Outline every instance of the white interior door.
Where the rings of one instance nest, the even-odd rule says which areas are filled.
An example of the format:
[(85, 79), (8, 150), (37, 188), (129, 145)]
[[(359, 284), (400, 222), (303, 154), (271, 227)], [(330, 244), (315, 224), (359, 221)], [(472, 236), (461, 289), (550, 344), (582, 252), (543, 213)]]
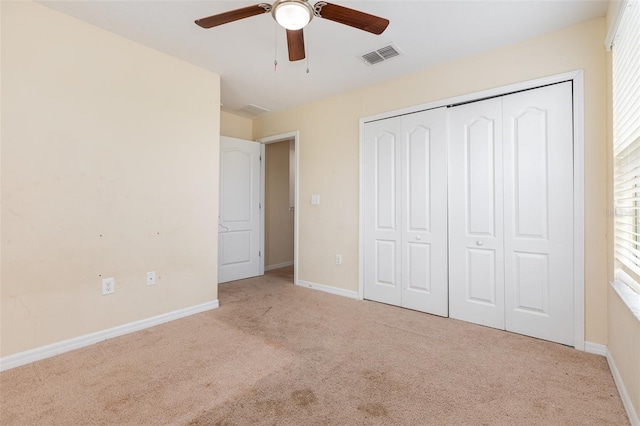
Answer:
[(447, 219), (447, 172), (446, 153), (447, 139), (446, 128), (447, 112), (445, 108), (441, 108), (402, 116), (402, 216), (402, 291), (401, 306), (443, 316), (448, 316)]
[(503, 206), (502, 139), (502, 98), (497, 98), (450, 108), (449, 175), (449, 312), (451, 317), (492, 327), (505, 329), (504, 287)]
[(574, 345), (573, 330), (573, 163), (572, 84), (567, 82), (510, 95), (503, 97), (504, 125), (504, 156), (505, 208), (504, 213), (506, 330), (570, 345)]
[(365, 219), (364, 246), (364, 298), (371, 300), (400, 306), (402, 294), (401, 287), (401, 218), (399, 214), (401, 210), (401, 179), (399, 158), (401, 154), (401, 118), (392, 118), (365, 124), (363, 178)]
[(221, 145), (220, 160), (220, 189), (219, 244), (218, 279), (219, 283), (261, 275), (260, 240), (260, 183), (261, 169), (260, 150), (261, 144), (255, 142), (221, 136), (220, 141)]
[(443, 316), (448, 314), (447, 266), (446, 109), (436, 109), (369, 123), (365, 124), (363, 178), (365, 221), (364, 244), (364, 298)]

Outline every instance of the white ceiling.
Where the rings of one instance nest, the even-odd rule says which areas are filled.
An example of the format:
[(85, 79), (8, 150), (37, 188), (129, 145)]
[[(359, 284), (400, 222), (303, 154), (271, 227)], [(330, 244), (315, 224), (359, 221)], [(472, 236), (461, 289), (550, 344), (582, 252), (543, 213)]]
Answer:
[[(307, 61), (288, 62), (285, 30), (277, 26), (269, 13), (204, 30), (193, 23), (195, 19), (259, 3), (261, 1), (235, 1), (190, 0), (170, 1), (145, 0), (129, 1), (64, 0), (60, 1), (42, 1), (44, 5), (217, 73), (221, 76), (223, 110), (235, 112), (251, 103), (277, 112), (343, 92), (411, 73), (432, 66), (506, 45), (604, 15), (608, 1), (586, 0), (488, 0), (458, 1), (454, 0), (370, 1), (336, 0), (331, 2), (390, 19), (390, 25), (382, 35), (378, 36), (317, 17), (304, 29), (310, 72), (306, 73)], [(360, 55), (387, 45), (392, 42), (405, 54), (374, 66), (367, 65), (360, 59)], [(279, 62), (274, 73), (274, 56)]]

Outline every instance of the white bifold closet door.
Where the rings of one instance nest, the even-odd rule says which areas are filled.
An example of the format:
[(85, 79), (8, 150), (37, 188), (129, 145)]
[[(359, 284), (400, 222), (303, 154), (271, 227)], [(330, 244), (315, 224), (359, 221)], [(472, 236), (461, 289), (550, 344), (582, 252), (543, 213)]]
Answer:
[(573, 302), (573, 159), (572, 84), (568, 82), (450, 108), (449, 185), (449, 280), (450, 316), (456, 318), (565, 344), (574, 345)]
[(447, 256), (446, 109), (441, 108), (378, 121), (365, 124), (363, 177), (364, 205), (364, 298), (443, 316), (448, 316)]
[(455, 107), (450, 109), (449, 182), (449, 248), (450, 266), (449, 277), (450, 317), (498, 328), (505, 329), (503, 218), (503, 181), (502, 98), (496, 98)]

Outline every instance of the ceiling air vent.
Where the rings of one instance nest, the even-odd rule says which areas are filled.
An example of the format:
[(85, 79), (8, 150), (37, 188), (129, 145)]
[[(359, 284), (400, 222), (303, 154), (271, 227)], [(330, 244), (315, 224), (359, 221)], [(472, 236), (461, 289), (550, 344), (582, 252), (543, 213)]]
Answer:
[(244, 113), (255, 117), (267, 112), (270, 112), (270, 110), (253, 104), (248, 104), (240, 109), (239, 111)]
[(371, 52), (369, 52), (362, 55), (361, 56), (365, 63), (372, 65), (385, 61), (398, 56), (402, 53), (400, 51), (394, 44), (390, 44)]

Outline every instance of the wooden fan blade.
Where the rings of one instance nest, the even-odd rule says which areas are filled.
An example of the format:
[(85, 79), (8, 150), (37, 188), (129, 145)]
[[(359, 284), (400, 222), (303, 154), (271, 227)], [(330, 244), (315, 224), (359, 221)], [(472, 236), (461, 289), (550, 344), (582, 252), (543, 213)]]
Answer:
[(296, 61), (304, 59), (305, 57), (304, 37), (302, 28), (299, 30), (287, 30), (287, 40), (289, 56), (289, 61)]
[(385, 31), (385, 30), (389, 24), (389, 20), (352, 9), (346, 7), (328, 3), (326, 5), (322, 6), (320, 12), (320, 17), (340, 23), (378, 35)]
[(269, 10), (261, 5), (255, 5), (230, 11), (196, 20), (195, 23), (203, 28), (210, 28), (231, 22), (265, 13), (269, 11)]

